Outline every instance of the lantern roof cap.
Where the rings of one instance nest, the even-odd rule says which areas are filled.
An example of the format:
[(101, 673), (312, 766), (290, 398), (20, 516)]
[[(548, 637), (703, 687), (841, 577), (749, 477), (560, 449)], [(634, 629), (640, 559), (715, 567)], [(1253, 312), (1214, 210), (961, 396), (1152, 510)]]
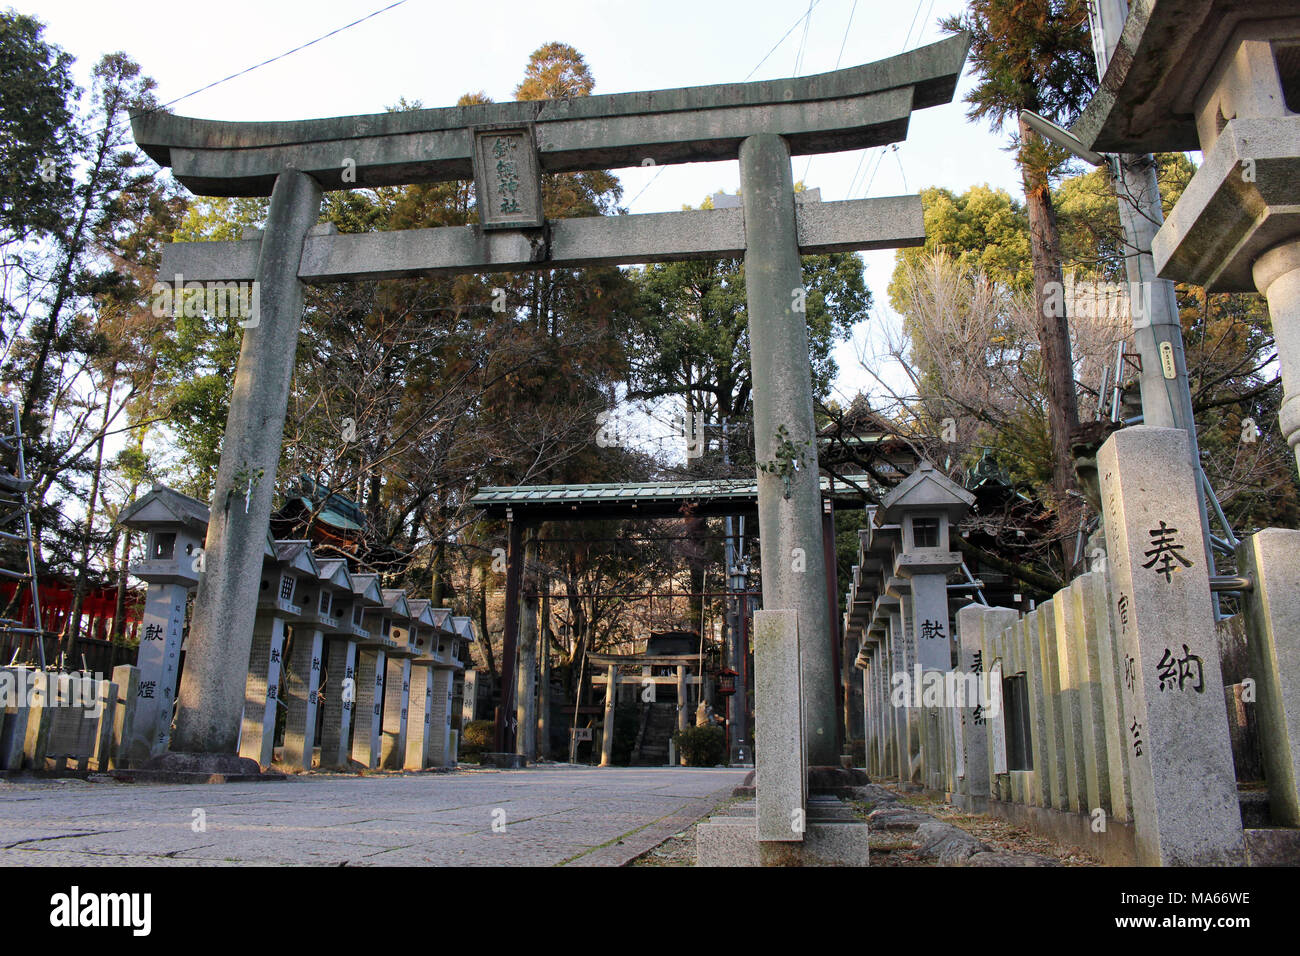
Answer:
[(950, 479), (923, 458), (914, 472), (901, 482), (881, 501), (881, 505), (876, 514), (876, 520), (882, 527), (886, 523), (900, 523), (904, 512), (920, 510), (939, 511), (946, 512), (951, 522), (957, 522), (975, 502), (975, 496)]
[(318, 560), (319, 574), (322, 583), (352, 594), (352, 578), (345, 560), (341, 559)]
[(286, 564), (288, 568), (301, 574), (316, 578), (320, 578), (320, 568), (311, 550), (310, 542), (305, 540), (276, 540), (274, 544), (274, 557), (277, 563)]
[(210, 514), (208, 506), (203, 502), (165, 486), (158, 485), (126, 507), (119, 515), (117, 524), (134, 530), (151, 531), (186, 530), (200, 537), (205, 534)]
[(383, 596), (378, 585), (378, 576), (374, 574), (352, 574), (351, 579), (354, 593), (363, 606), (379, 607), (383, 606)]
[(394, 618), (408, 620), (412, 617), (404, 589), (383, 589), (382, 598), (385, 607), (391, 611)]

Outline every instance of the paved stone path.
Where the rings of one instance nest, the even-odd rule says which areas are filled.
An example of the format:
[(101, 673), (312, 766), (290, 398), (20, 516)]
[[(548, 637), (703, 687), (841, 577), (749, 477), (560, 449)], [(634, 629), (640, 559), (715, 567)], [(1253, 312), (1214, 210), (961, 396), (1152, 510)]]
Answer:
[(513, 771), (482, 770), (366, 776), (308, 775), (280, 782), (198, 786), (126, 784), (106, 780), (0, 779), (0, 865), (114, 866), (119, 865), (620, 865), (687, 827), (728, 796), (744, 777), (744, 770), (677, 768), (597, 768), (556, 765)]

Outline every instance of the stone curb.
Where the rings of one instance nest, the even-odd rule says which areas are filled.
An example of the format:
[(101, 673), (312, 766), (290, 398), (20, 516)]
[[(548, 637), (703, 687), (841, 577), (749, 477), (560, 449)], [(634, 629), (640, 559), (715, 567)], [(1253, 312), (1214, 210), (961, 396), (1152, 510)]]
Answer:
[(281, 773), (265, 772), (257, 774), (221, 773), (212, 773), (141, 769), (139, 770), (112, 770), (108, 775), (119, 782), (128, 783), (201, 784), (280, 782), (287, 779), (286, 775)]
[(732, 786), (726, 786), (704, 797), (690, 799), (684, 806), (648, 826), (625, 835), (619, 840), (609, 845), (596, 848), (562, 865), (565, 866), (624, 866), (676, 834), (712, 813), (719, 805), (731, 797)]

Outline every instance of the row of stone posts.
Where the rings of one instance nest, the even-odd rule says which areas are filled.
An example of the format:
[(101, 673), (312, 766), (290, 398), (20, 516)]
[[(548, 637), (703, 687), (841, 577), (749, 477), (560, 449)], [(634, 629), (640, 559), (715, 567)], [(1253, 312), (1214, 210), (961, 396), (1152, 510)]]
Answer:
[[(393, 589), (381, 589), (376, 575), (350, 573), (343, 559), (318, 560), (307, 541), (274, 541), (267, 535), (245, 689), (239, 753), (268, 768), (273, 762), (277, 719), (284, 710), (284, 767), (310, 771), (318, 748), (320, 769), (416, 769), (455, 765), (458, 741), (451, 727), (453, 688), (461, 645), (475, 641), (472, 621)], [(205, 504), (160, 486), (123, 511), (119, 523), (147, 535), (147, 558), (131, 570), (148, 585), (135, 679), (135, 713), (123, 764), (135, 766), (168, 751), (187, 603), (206, 566), (202, 546), (209, 512)]]
[(956, 663), (922, 659), (927, 620), (947, 621), (947, 615), (920, 609), (914, 580), (910, 596), (889, 572), (918, 564), (907, 555), (919, 539), (906, 537), (910, 511), (902, 511), (902, 535), (887, 522), (900, 514), (883, 506), (863, 537), (845, 624), (861, 643), (857, 663), (863, 673), (868, 769), (872, 774), (930, 788), (977, 810), (995, 810), (1019, 821), (1076, 834), (1118, 860), (1149, 865), (1241, 864), (1293, 859), (1300, 848), (1300, 665), (1293, 638), (1300, 627), (1300, 531), (1264, 530), (1248, 537), (1239, 549), (1241, 595), (1272, 817), (1269, 829), (1243, 829), (1211, 595), (1186, 436), (1182, 430), (1140, 426), (1120, 430), (1105, 443), (1098, 458), (1107, 548), (1103, 562), (1030, 612), (971, 604), (956, 614), (960, 645)]
[[(950, 548), (950, 533), (973, 503), (973, 496), (940, 473), (925, 460), (872, 511), (868, 527), (860, 532), (860, 551), (848, 598), (845, 632), (860, 634), (858, 666), (862, 668), (867, 757), (870, 772), (905, 783), (933, 784), (921, 762), (923, 741), (932, 736), (935, 717), (915, 692), (925, 674), (951, 671), (953, 650), (947, 587), (948, 573), (961, 566), (961, 556)], [(896, 674), (907, 678), (902, 685), (892, 679)]]

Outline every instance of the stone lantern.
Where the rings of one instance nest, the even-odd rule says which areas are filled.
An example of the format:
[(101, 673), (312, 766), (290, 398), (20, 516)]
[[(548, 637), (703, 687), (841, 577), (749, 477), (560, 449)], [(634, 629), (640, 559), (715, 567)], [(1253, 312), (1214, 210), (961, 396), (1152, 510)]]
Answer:
[(911, 675), (916, 663), (916, 643), (913, 631), (912, 579), (895, 574), (895, 555), (902, 551), (902, 524), (889, 522), (878, 508), (869, 508), (868, 528), (860, 534), (861, 549), (860, 561), (864, 571), (870, 572), (875, 591), (868, 631), (880, 635), (879, 659), (880, 663), (876, 693), (882, 704), (883, 728), (886, 738), (881, 749), (887, 762), (887, 773), (904, 783), (913, 780), (912, 770), (920, 751), (919, 717), (910, 694), (899, 704), (894, 697), (895, 677)]
[(901, 537), (894, 547), (893, 574), (910, 582), (911, 609), (910, 622), (916, 646), (916, 664), (923, 670), (948, 671), (953, 667), (947, 589), (947, 575), (962, 565), (961, 555), (950, 549), (950, 528), (960, 520), (974, 503), (974, 496), (939, 472), (928, 461), (921, 461), (916, 470), (883, 498), (876, 520), (882, 524), (895, 523), (901, 527)]
[(453, 695), (455, 671), (452, 661), (458, 632), (453, 613), (450, 609), (429, 608), (434, 625), (425, 646), (426, 654), (415, 662), (428, 667), (428, 687), (430, 722), (425, 741), (424, 766), (431, 767), (455, 766), (455, 756), (451, 751), (451, 703)]
[[(444, 766), (455, 767), (458, 760), (458, 751), (459, 737), (457, 732), (450, 729), (452, 700), (454, 695), (455, 676), (459, 673), (463, 673), (465, 668), (461, 661), (462, 651), (477, 641), (475, 626), (470, 616), (455, 616), (451, 619), (455, 635), (449, 643), (448, 657), (451, 667), (447, 697), (447, 713), (448, 741), (444, 761)], [(473, 694), (476, 690), (472, 685), (469, 692)]]
[(353, 595), (351, 578), (344, 560), (318, 561), (319, 575), (315, 582), (300, 582), (298, 596), (303, 613), (299, 621), (293, 625), (286, 693), (288, 709), (285, 734), (284, 763), (295, 769), (311, 770), (316, 742), (317, 713), (321, 680), (325, 662), (325, 638), (351, 626), (350, 618)]
[(461, 650), (476, 642), (475, 627), (470, 616), (454, 616), (452, 622), (455, 634), (450, 643), (448, 655), (450, 661), (457, 670), (463, 670), (463, 665), (460, 660)]
[(314, 618), (316, 609), (303, 606), (316, 596), (319, 567), (311, 551), (310, 542), (303, 540), (283, 540), (274, 542), (275, 550), (274, 557), (264, 561), (257, 607), (259, 612), (288, 621), (296, 621)]
[(348, 575), (351, 592), (335, 595), (331, 602), (331, 613), (338, 622), (336, 626), (324, 628), (326, 651), (321, 687), (323, 710), (320, 767), (334, 769), (349, 767), (350, 743), (357, 691), (356, 671), (358, 643), (369, 639), (371, 634), (364, 625), (367, 610), (383, 606), (382, 595), (375, 575)]
[(149, 583), (178, 584), (190, 588), (196, 586), (203, 567), (202, 548), (208, 520), (208, 507), (201, 502), (166, 487), (156, 487), (123, 511), (117, 520), (121, 526), (146, 533), (145, 558), (131, 567), (131, 574)]
[(273, 760), (275, 724), (279, 705), (279, 689), (287, 624), (316, 619), (316, 609), (313, 605), (317, 599), (318, 581), (320, 570), (307, 540), (274, 541), (274, 554), (264, 559), (246, 681), (245, 704), (240, 743), (240, 756), (256, 759), (263, 768), (270, 766)]
[(400, 766), (408, 770), (421, 770), (425, 768), (432, 717), (433, 661), (429, 654), (430, 645), (435, 641), (436, 622), (430, 600), (424, 599), (408, 599), (407, 603), (411, 617), (406, 643), (414, 655), (410, 660), (408, 717), (405, 747)]
[[(358, 640), (354, 714), (359, 722), (353, 732), (351, 760), (367, 769), (378, 768), (382, 730), (382, 694), (388, 653), (398, 647), (392, 636), (393, 612), (386, 604), (381, 590), (379, 604), (363, 609), (361, 620), (369, 636)], [(377, 575), (354, 575), (354, 584), (379, 583)], [(401, 611), (405, 614), (404, 602)]]
[(123, 746), (127, 765), (138, 766), (150, 758), (166, 752), (170, 736), (188, 592), (196, 586), (204, 567), (203, 545), (210, 511), (203, 502), (159, 485), (119, 513), (118, 525), (145, 534), (145, 559), (131, 567), (131, 573), (149, 585), (139, 633), (135, 717)]
[(412, 667), (411, 661), (418, 653), (419, 625), (403, 590), (386, 590), (382, 592), (386, 607), (391, 615), (391, 633), (395, 646), (387, 652), (386, 658), (381, 746), (378, 766), (402, 769), (405, 760)]

